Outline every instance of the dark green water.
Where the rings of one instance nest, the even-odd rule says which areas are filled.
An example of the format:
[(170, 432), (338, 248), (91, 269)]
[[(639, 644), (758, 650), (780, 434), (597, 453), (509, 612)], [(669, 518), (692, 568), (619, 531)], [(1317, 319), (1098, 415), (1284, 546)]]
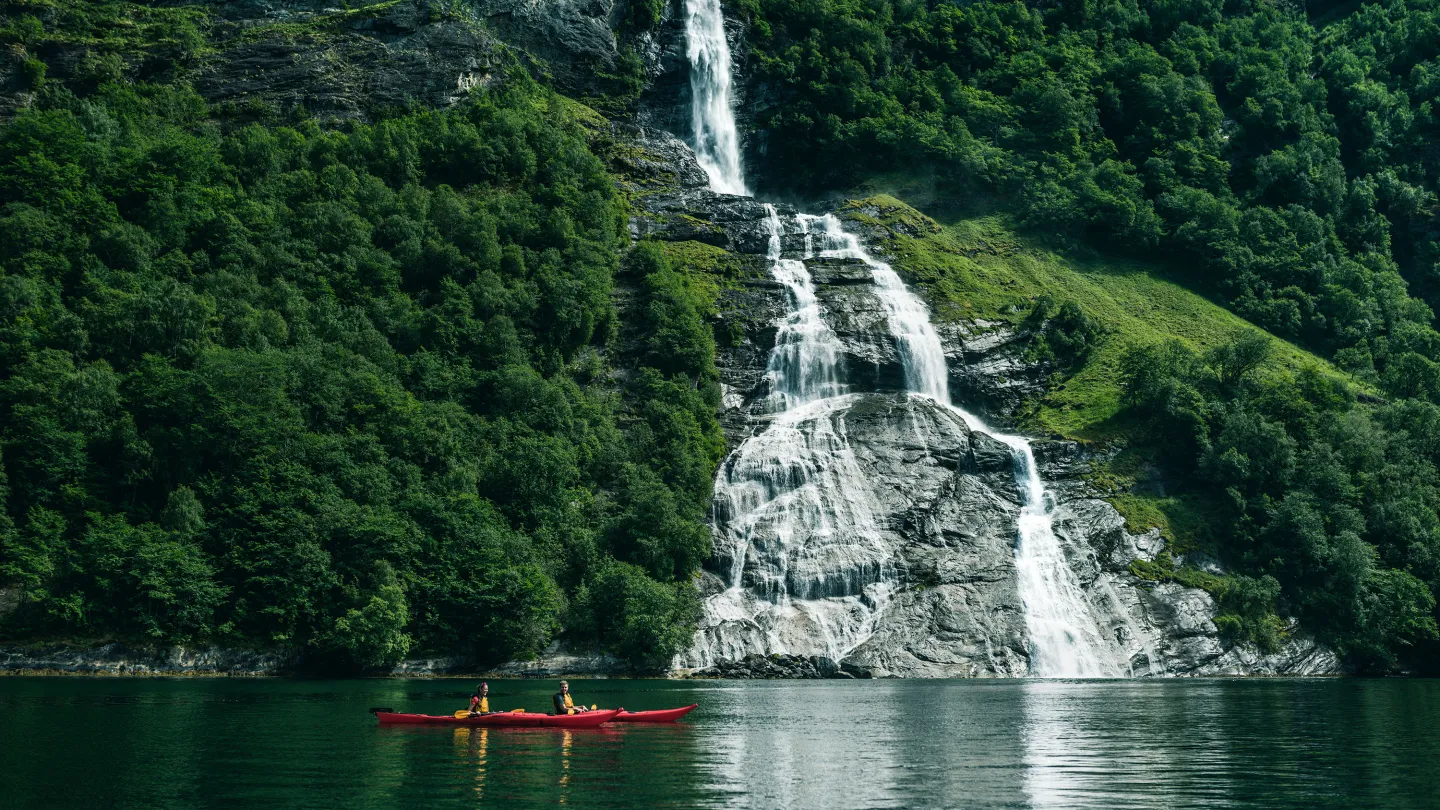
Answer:
[[(741, 682), (576, 681), (581, 700), (642, 710), (699, 702), (702, 708), (676, 726), (624, 726), (587, 731), (379, 727), (364, 709), (374, 705), (441, 714), (462, 707), (473, 683), (448, 680), (343, 681), (0, 678), (0, 806), (31, 808), (295, 807), (300, 808), (708, 807), (1223, 808), (1440, 808), (1440, 681), (1288, 680), (1103, 682), (975, 681)], [(491, 682), (492, 706), (544, 709), (554, 682)]]

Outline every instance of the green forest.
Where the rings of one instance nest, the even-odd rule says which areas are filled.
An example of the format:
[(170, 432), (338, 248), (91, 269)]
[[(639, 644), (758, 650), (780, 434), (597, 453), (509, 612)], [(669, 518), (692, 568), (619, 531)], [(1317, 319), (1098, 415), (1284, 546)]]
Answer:
[[(532, 656), (555, 638), (616, 653), (640, 668), (662, 667), (690, 638), (699, 607), (692, 579), (710, 550), (705, 514), (723, 445), (710, 302), (663, 250), (628, 238), (628, 202), (585, 122), (595, 117), (516, 56), (501, 79), (449, 109), (391, 110), (369, 122), (323, 123), (303, 113), (208, 106), (188, 79), (209, 48), (203, 4), (10, 0), (0, 4), (0, 43), (18, 57), (32, 101), (0, 126), (0, 585), (16, 596), (0, 639), (118, 639), (294, 650), (318, 667), (363, 671), (422, 654), (471, 656), (489, 662)], [(1122, 442), (1177, 480), (1204, 517), (1205, 542), (1237, 574), (1217, 584), (1165, 559), (1138, 574), (1208, 586), (1221, 602), (1225, 631), (1272, 649), (1294, 615), (1364, 672), (1440, 671), (1440, 332), (1440, 0), (1305, 4), (1294, 0), (726, 0), (745, 27), (750, 176), (763, 191), (820, 197), (903, 174), (926, 177), (963, 214), (1004, 216), (1022, 233), (1068, 255), (1150, 259), (1250, 322), (1327, 360), (1344, 375), (1275, 363), (1267, 340), (1243, 337), (1205, 351), (1160, 338), (1124, 347)], [(1048, 291), (1028, 315), (1036, 356), (1072, 374), (1109, 335), (1104, 319)], [(627, 51), (613, 97), (586, 97), (588, 105), (620, 117), (642, 100), (638, 58)], [(664, 2), (627, 3), (621, 45), (666, 23)], [(45, 57), (61, 45), (87, 54), (58, 81)], [(622, 317), (616, 289), (635, 291)]]
[[(590, 646), (602, 645), (642, 667), (664, 664), (690, 636), (697, 600), (691, 578), (710, 549), (703, 515), (722, 446), (717, 420), (712, 337), (683, 278), (651, 250), (627, 258), (626, 205), (576, 120), (573, 104), (516, 71), (501, 87), (447, 111), (423, 111), (336, 131), (303, 120), (284, 127), (221, 121), (185, 83), (104, 82), (76, 90), (49, 83), (37, 67), (38, 101), (0, 129), (0, 581), (18, 591), (20, 607), (6, 618), (5, 635), (215, 643), (302, 651), (315, 666), (354, 669), (390, 666), (409, 654), (461, 654), (492, 662), (534, 655), (561, 631)], [(618, 273), (635, 273), (648, 349), (617, 388), (609, 347), (624, 337), (611, 296)], [(34, 17), (16, 17), (0, 38), (32, 42), (48, 35)]]

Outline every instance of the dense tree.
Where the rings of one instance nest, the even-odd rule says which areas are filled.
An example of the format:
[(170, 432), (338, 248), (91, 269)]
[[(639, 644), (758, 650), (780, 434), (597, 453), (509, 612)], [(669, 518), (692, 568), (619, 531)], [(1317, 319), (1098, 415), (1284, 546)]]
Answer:
[(1264, 344), (1254, 337), (1242, 337), (1200, 356), (1176, 342), (1135, 350), (1126, 364), (1126, 390), (1155, 444), (1170, 447), (1163, 459), (1218, 505), (1211, 516), (1219, 552), (1243, 574), (1221, 588), (1222, 629), (1270, 647), (1277, 640), (1273, 612), (1279, 607), (1319, 630), (1363, 669), (1432, 668), (1437, 665), (1436, 552), (1440, 545), (1440, 476), (1436, 405), (1412, 400), (1372, 409), (1345, 395), (1343, 384), (1312, 369), (1296, 375), (1261, 370)]
[(101, 84), (82, 98), (55, 88), (0, 131), (0, 582), (21, 592), (21, 607), (4, 618), (7, 636), (104, 636), (290, 647), (325, 665), (353, 668), (387, 667), (411, 652), (457, 652), (493, 660), (535, 654), (558, 632), (614, 649), (647, 666), (661, 663), (684, 643), (695, 618), (683, 596), (710, 543), (702, 518), (719, 453), (713, 338), (680, 274), (662, 262), (641, 272), (642, 316), (650, 331), (631, 384), (616, 392), (606, 359), (619, 337), (611, 287), (627, 244), (624, 202), (563, 100), (519, 74), (451, 111), (417, 113), (334, 132), (315, 126), (218, 128), (184, 84)]
[(764, 147), (755, 156), (768, 183), (825, 190), (901, 166), (924, 166), (967, 200), (979, 193), (1051, 236), (1127, 251), (1158, 246), (1189, 269), (1196, 284), (1222, 293), (1241, 314), (1272, 331), (1334, 356), (1351, 371), (1415, 390), (1411, 352), (1432, 363), (1438, 359), (1430, 307), (1407, 296), (1407, 282), (1432, 303), (1440, 303), (1435, 147), (1440, 63), (1435, 44), (1440, 8), (1433, 0), (1392, 0), (1369, 6), (1322, 31), (1305, 19), (1302, 4), (1259, 2), (1094, 3), (1078, 0), (1039, 4), (1008, 0), (920, 3), (891, 0), (750, 0), (739, 5), (754, 22), (755, 77), (767, 86), (758, 116)]

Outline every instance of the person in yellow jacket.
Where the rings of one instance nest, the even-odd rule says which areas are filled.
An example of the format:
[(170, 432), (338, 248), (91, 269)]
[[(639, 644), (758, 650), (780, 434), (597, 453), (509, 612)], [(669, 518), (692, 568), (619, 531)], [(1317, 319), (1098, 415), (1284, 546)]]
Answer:
[(590, 711), (583, 705), (576, 705), (569, 691), (568, 682), (561, 680), (560, 685), (560, 691), (553, 696), (553, 701), (556, 714), (563, 714), (572, 715), (576, 713)]
[(488, 682), (483, 682), (476, 689), (470, 699), (469, 710), (471, 714), (485, 714), (489, 713), (488, 698)]

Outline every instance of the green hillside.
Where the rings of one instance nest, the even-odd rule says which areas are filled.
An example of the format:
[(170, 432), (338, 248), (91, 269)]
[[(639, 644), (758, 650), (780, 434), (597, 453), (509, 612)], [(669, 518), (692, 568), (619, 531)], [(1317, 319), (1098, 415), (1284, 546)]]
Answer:
[[(535, 40), (517, 52), (471, 0), (290, 4), (273, 16), (254, 3), (0, 0), (0, 323), (0, 639), (115, 638), (288, 649), (327, 665), (363, 670), (421, 653), (524, 657), (565, 636), (655, 667), (686, 642), (698, 602), (691, 583), (707, 551), (706, 504), (721, 446), (715, 344), (733, 339), (715, 295), (724, 257), (697, 245), (632, 249), (626, 225), (631, 202), (603, 152), (605, 123), (674, 102), (665, 86), (648, 86), (646, 55), (674, 31), (678, 0), (617, 2), (597, 62)], [(1162, 525), (1177, 550), (1204, 545), (1235, 573), (1220, 584), (1164, 559), (1137, 574), (1209, 586), (1220, 597), (1226, 630), (1269, 646), (1291, 615), (1367, 672), (1440, 671), (1440, 330), (1440, 0), (1302, 4), (1271, 0), (975, 0), (725, 0), (743, 51), (747, 172), (764, 195), (787, 200), (884, 185), (897, 170), (928, 178), (928, 199), (906, 192), (853, 205), (850, 216), (896, 227), (888, 250), (946, 318), (1019, 324), (1031, 359), (1054, 372), (1048, 394), (1019, 414), (1026, 429), (1082, 439), (1113, 454), (1093, 474), (1136, 526)]]
[(1022, 326), (1040, 296), (1075, 302), (1104, 332), (1080, 366), (1072, 368), (1026, 416), (1023, 424), (1031, 433), (1057, 433), (1075, 439), (1098, 442), (1127, 438), (1135, 427), (1127, 421), (1121, 367), (1128, 350), (1174, 338), (1201, 353), (1246, 334), (1263, 335), (1274, 342), (1266, 368), (1285, 373), (1311, 367), (1362, 392), (1371, 389), (1311, 352), (1268, 333), (1171, 277), (1173, 272), (1163, 265), (1124, 258), (1085, 258), (1058, 253), (1021, 234), (1002, 216), (931, 218), (893, 196), (877, 195), (849, 203), (848, 217), (880, 224), (903, 222), (910, 227), (893, 230), (887, 247), (908, 280), (923, 286), (939, 320), (1003, 322)]

